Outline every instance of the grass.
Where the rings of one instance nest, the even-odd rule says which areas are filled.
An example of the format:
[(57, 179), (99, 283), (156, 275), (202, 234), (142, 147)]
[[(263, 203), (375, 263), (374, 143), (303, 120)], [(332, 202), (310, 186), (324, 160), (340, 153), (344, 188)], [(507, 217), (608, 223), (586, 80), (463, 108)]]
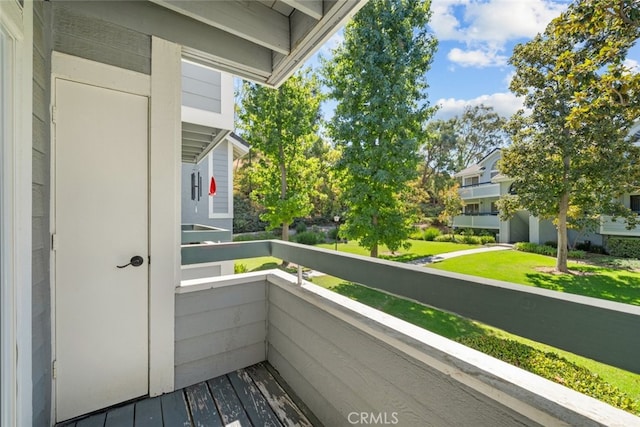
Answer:
[[(476, 248), (481, 246), (447, 242), (438, 242), (418, 240), (409, 240), (411, 246), (408, 251), (401, 249), (394, 254), (390, 254), (390, 251), (384, 246), (379, 247), (380, 258), (403, 262), (444, 253)], [(356, 241), (350, 241), (347, 243), (337, 243), (338, 251), (367, 256), (371, 252), (359, 246)], [(335, 249), (335, 243), (318, 244), (317, 246), (327, 249)]]
[(429, 307), (412, 301), (397, 297), (337, 278), (329, 276), (313, 277), (313, 283), (331, 290), (435, 333), (454, 340), (458, 338), (476, 335), (491, 335), (520, 342), (545, 352), (553, 352), (576, 364), (584, 367), (595, 373), (612, 385), (617, 387), (631, 398), (640, 402), (640, 375), (629, 372), (582, 357), (550, 346), (526, 339), (469, 319)]
[(474, 254), (457, 258), (453, 258), (434, 264), (429, 264), (428, 267), (443, 270), (500, 280), (531, 286), (636, 305), (640, 305), (640, 274), (636, 272), (627, 270), (581, 263), (570, 263), (569, 267), (575, 274), (552, 274), (539, 271), (540, 268), (550, 268), (555, 266), (555, 258), (530, 253), (515, 251), (501, 251)]

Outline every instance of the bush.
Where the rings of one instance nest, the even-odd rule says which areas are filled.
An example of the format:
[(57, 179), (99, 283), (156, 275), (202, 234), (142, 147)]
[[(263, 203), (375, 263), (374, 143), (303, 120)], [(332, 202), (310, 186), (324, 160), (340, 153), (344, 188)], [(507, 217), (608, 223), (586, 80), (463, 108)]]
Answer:
[(618, 257), (629, 258), (633, 258), (640, 259), (640, 238), (609, 237), (607, 241), (607, 249), (610, 255)]
[(458, 342), (545, 378), (624, 410), (637, 414), (640, 409), (640, 402), (633, 399), (589, 370), (551, 352), (545, 352), (516, 341), (492, 336), (473, 335), (456, 339)]
[(443, 235), (436, 236), (434, 239), (434, 241), (441, 242), (457, 242), (456, 237), (449, 234), (441, 234)]
[(338, 228), (334, 227), (335, 228), (331, 228), (327, 233), (328, 238), (332, 240), (333, 241), (337, 240), (339, 235), (339, 231)]
[(496, 243), (495, 237), (491, 235), (480, 235), (479, 238), (481, 244)]
[(306, 231), (295, 235), (295, 241), (302, 244), (309, 245), (315, 245), (322, 242), (324, 240), (323, 236), (317, 233), (309, 231)]
[(591, 245), (589, 253), (590, 252), (596, 254), (603, 254), (601, 255), (607, 254), (607, 253), (604, 247), (600, 245)]
[(296, 233), (302, 233), (306, 231), (307, 231), (307, 227), (305, 223), (300, 221), (295, 225), (295, 229)]
[(244, 234), (234, 236), (233, 239), (234, 242), (250, 241), (261, 240), (272, 240), (274, 237), (273, 233), (268, 231), (263, 231), (258, 233)]
[(475, 236), (472, 234), (470, 235), (466, 234), (462, 234), (461, 238), (461, 242), (467, 244), (479, 244), (479, 237)]
[(535, 243), (527, 242), (519, 242), (514, 245), (514, 249), (521, 251), (526, 252), (534, 253), (549, 256), (553, 256), (553, 257), (557, 256), (557, 249), (548, 245), (540, 245)]
[(441, 234), (440, 230), (434, 227), (430, 227), (426, 229), (425, 229), (422, 236), (423, 240), (428, 241), (434, 241), (437, 237), (441, 235)]
[(568, 253), (568, 258), (573, 259), (584, 259), (586, 256), (586, 251), (582, 250), (569, 250)]
[(557, 242), (555, 241), (546, 241), (544, 244), (544, 246), (547, 246), (558, 249), (557, 248)]
[(246, 273), (248, 270), (247, 266), (244, 264), (239, 263), (235, 263), (234, 266), (234, 274)]

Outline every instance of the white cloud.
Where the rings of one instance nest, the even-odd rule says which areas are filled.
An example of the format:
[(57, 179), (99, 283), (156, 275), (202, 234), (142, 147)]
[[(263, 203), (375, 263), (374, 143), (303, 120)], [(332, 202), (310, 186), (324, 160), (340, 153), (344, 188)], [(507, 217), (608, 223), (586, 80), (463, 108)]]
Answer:
[(480, 49), (464, 50), (458, 48), (454, 48), (448, 53), (447, 58), (451, 61), (463, 67), (475, 67), (482, 68), (492, 66), (504, 66), (507, 62), (507, 57), (503, 55), (499, 55), (497, 51), (492, 51)]
[(640, 73), (640, 62), (637, 61), (633, 59), (626, 59), (623, 63), (625, 67), (629, 68), (633, 73)]
[(452, 98), (440, 99), (434, 104), (439, 105), (439, 109), (435, 115), (434, 119), (439, 119), (446, 120), (455, 116), (461, 115), (465, 107), (470, 106), (475, 106), (481, 104), (493, 107), (495, 111), (503, 117), (507, 118), (523, 107), (522, 98), (517, 97), (512, 92), (496, 93), (489, 95), (482, 95), (474, 99), (466, 100)]
[(432, 0), (432, 10), (433, 14), (430, 24), (438, 40), (452, 40), (467, 43), (490, 43), (502, 45), (509, 40), (524, 38), (531, 38), (544, 30), (547, 24), (567, 7), (565, 2), (548, 0)]
[(430, 25), (439, 41), (455, 41), (465, 45), (467, 49), (453, 48), (448, 55), (449, 60), (461, 66), (503, 66), (506, 62), (506, 56), (502, 55), (508, 42), (523, 39), (530, 39), (545, 29), (547, 24), (567, 7), (565, 2), (556, 0), (432, 0), (432, 16)]

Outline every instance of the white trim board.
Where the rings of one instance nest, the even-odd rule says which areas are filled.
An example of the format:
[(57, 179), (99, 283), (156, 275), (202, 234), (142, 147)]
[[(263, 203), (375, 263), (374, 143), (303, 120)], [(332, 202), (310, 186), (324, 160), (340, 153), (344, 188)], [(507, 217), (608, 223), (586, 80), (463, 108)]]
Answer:
[(0, 51), (0, 82), (3, 86), (0, 91), (0, 113), (2, 120), (0, 139), (1, 166), (0, 187), (0, 216), (3, 220), (0, 235), (0, 286), (2, 307), (0, 321), (0, 369), (2, 380), (0, 391), (0, 425), (32, 425), (32, 303), (31, 299), (32, 283), (31, 271), (32, 243), (32, 151), (33, 5), (31, 1), (25, 1), (22, 10), (16, 1), (6, 2), (0, 1), (0, 29), (4, 43)]

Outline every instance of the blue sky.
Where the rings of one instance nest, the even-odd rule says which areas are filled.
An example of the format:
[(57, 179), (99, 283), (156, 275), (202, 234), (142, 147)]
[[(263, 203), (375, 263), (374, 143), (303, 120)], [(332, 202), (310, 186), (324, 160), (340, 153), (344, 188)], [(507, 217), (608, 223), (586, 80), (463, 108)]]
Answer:
[[(484, 104), (493, 106), (496, 111), (508, 117), (521, 107), (521, 101), (507, 89), (514, 70), (507, 63), (515, 45), (529, 40), (539, 32), (543, 31), (548, 23), (562, 12), (570, 2), (566, 0), (432, 0), (432, 15), (430, 26), (439, 42), (439, 47), (427, 77), (430, 87), (428, 91), (430, 104), (441, 106), (435, 118), (446, 119), (458, 114), (468, 105)], [(325, 58), (343, 38), (341, 31), (330, 39), (319, 51)], [(640, 46), (635, 46), (628, 57), (628, 65), (640, 73)], [(318, 63), (315, 55), (308, 63), (313, 66)], [(330, 116), (332, 107), (329, 103), (324, 109)]]

